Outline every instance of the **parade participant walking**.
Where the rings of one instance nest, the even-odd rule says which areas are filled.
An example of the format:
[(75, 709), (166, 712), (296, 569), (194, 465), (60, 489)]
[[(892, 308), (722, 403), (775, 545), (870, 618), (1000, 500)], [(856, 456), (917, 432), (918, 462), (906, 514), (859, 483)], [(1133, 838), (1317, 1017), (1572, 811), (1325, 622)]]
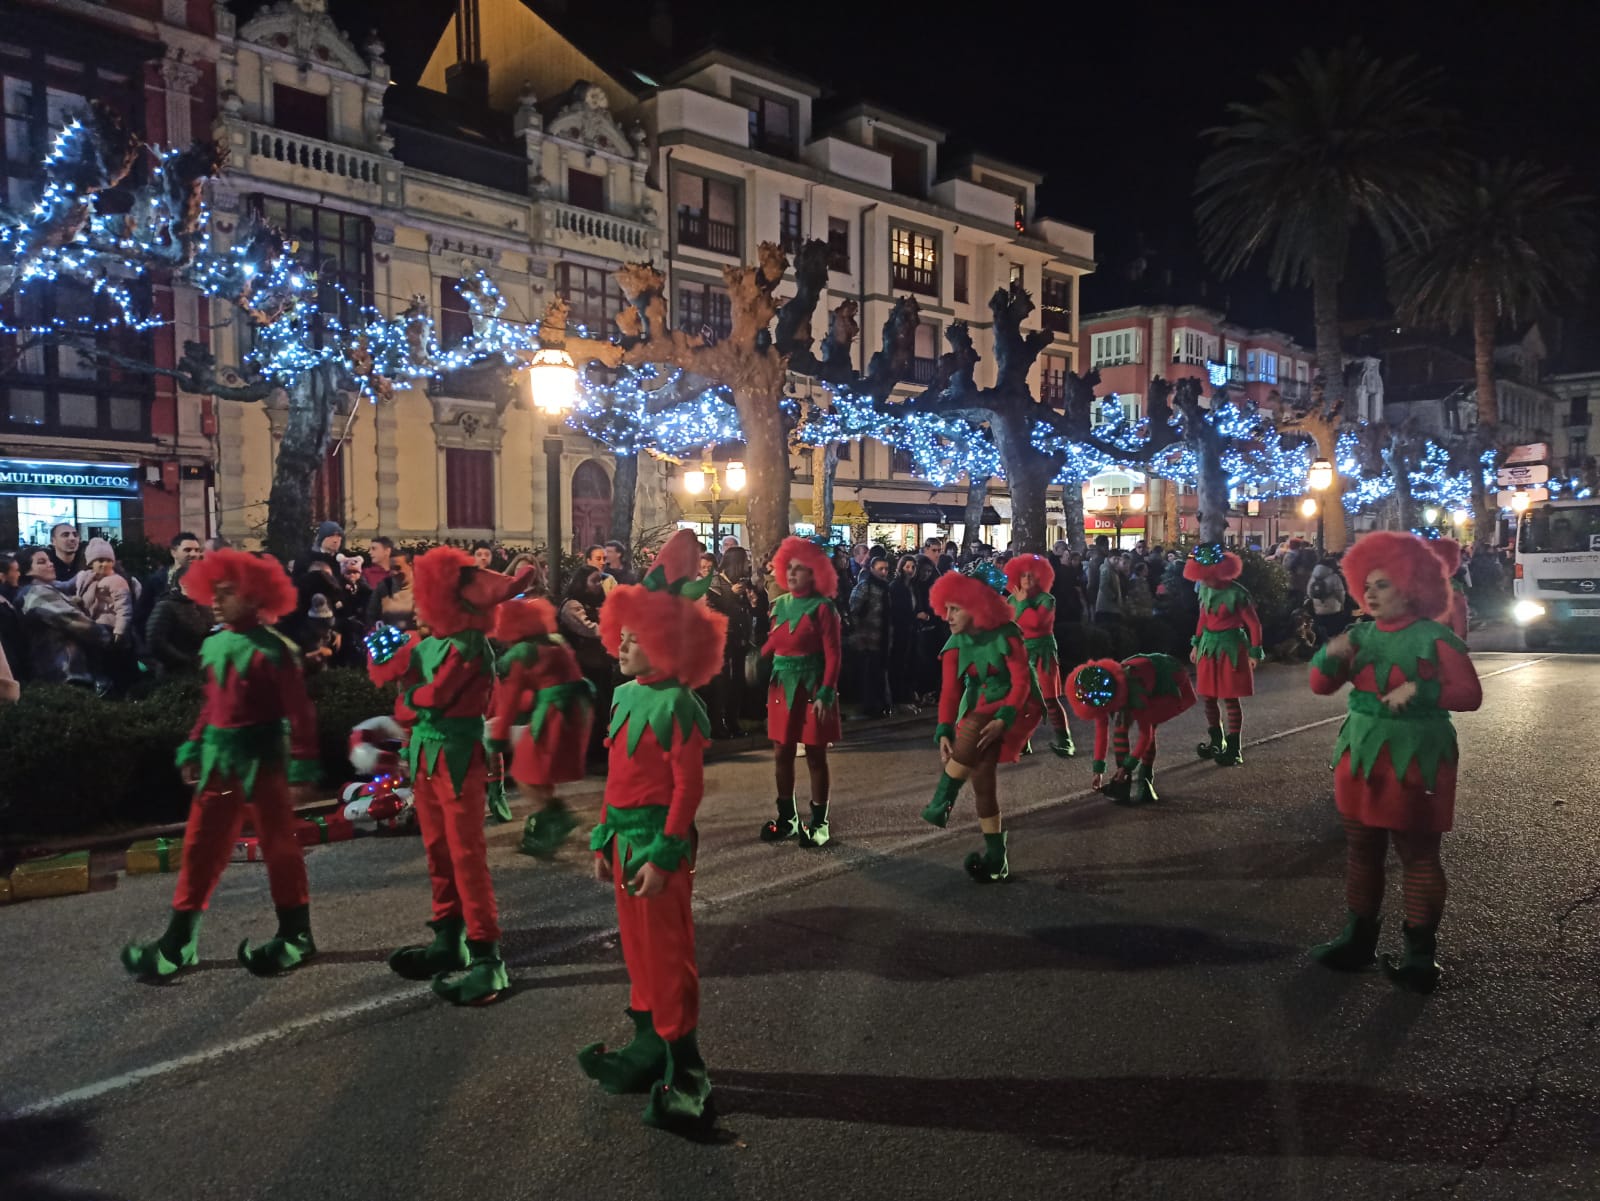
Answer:
[(1462, 570), (1463, 549), (1459, 541), (1449, 536), (1426, 541), (1428, 547), (1438, 560), (1448, 580), (1450, 589), (1450, 603), (1448, 615), (1438, 618), (1442, 623), (1448, 625), (1457, 638), (1465, 642), (1469, 632), (1469, 608), (1467, 592)]
[[(768, 736), (774, 745), (777, 792), (777, 818), (762, 826), (761, 839), (774, 842), (798, 836), (802, 845), (821, 846), (829, 842), (829, 800), (830, 778), (827, 747), (839, 740), (841, 726), (836, 691), (840, 668), (841, 625), (833, 599), (839, 585), (836, 570), (823, 549), (807, 539), (791, 536), (783, 540), (774, 558), (774, 573), (789, 588), (772, 605), (771, 630), (760, 652), (773, 660), (767, 701)], [(811, 787), (811, 823), (799, 822), (795, 794), (797, 746), (803, 744)]]
[(1052, 592), (1055, 576), (1054, 566), (1046, 556), (1027, 553), (1012, 557), (1003, 568), (1010, 591), (1010, 602), (1039, 688), (1045, 714), (1054, 732), (1051, 750), (1062, 758), (1074, 756), (1075, 748), (1061, 696), (1059, 660), (1055, 635), (1055, 599)]
[[(488, 869), (483, 817), (485, 806), (484, 718), (494, 686), (494, 657), (485, 633), (494, 626), (496, 606), (525, 588), (536, 572), (530, 567), (514, 578), (478, 567), (465, 550), (439, 546), (416, 559), (414, 580), (417, 619), (430, 636), (409, 638), (397, 648), (375, 649), (369, 672), (377, 685), (398, 680), (402, 692), (395, 714), (410, 730), (407, 753), (417, 815), (432, 884), (432, 942), (402, 947), (388, 957), (391, 969), (408, 980), (432, 980), (433, 992), (457, 1005), (488, 1005), (510, 986), (499, 950), (498, 910)], [(384, 648), (383, 629), (368, 637), (370, 646)]]
[(193, 601), (209, 606), (222, 628), (205, 640), (200, 654), (206, 677), (200, 716), (176, 758), (185, 781), (195, 787), (182, 844), (182, 859), (167, 931), (156, 941), (125, 946), (120, 957), (128, 972), (145, 979), (165, 978), (198, 963), (198, 936), (204, 911), (230, 859), (246, 815), (259, 837), (278, 923), (275, 936), (255, 948), (247, 940), (238, 947), (238, 959), (253, 975), (270, 975), (294, 969), (314, 955), (304, 854), (294, 834), (294, 804), (318, 778), (319, 755), (314, 712), (306, 692), (295, 646), (271, 628), (272, 623), (295, 609), (297, 592), (277, 562), (227, 549), (212, 552), (187, 567), (178, 584)]
[(556, 631), (558, 615), (551, 601), (537, 598), (509, 600), (498, 609), (494, 638), (505, 648), (497, 660), (493, 714), (487, 729), (491, 756), (509, 753), (511, 778), (529, 791), (538, 806), (525, 825), (521, 849), (540, 858), (553, 855), (579, 820), (555, 794), (558, 785), (583, 779), (593, 708), (594, 687), (583, 675), (573, 651)]
[[(1120, 804), (1158, 801), (1154, 773), (1158, 727), (1192, 707), (1196, 698), (1187, 672), (1179, 661), (1162, 653), (1135, 655), (1120, 663), (1110, 659), (1088, 661), (1072, 672), (1064, 690), (1075, 713), (1095, 723), (1095, 731), (1092, 786)], [(1131, 727), (1138, 725), (1138, 741), (1130, 747)], [(1107, 780), (1108, 752), (1113, 756), (1114, 772)]]
[(1213, 542), (1195, 545), (1184, 567), (1184, 578), (1195, 584), (1201, 609), (1189, 659), (1196, 666), (1194, 691), (1202, 698), (1206, 712), (1209, 740), (1197, 746), (1197, 754), (1223, 767), (1242, 764), (1242, 698), (1253, 695), (1255, 666), (1264, 656), (1261, 625), (1249, 593), (1237, 582), (1244, 566), (1239, 556)]
[(694, 692), (721, 670), (726, 618), (698, 602), (709, 584), (697, 579), (699, 550), (692, 531), (681, 530), (666, 542), (642, 584), (616, 587), (601, 612), (602, 639), (629, 681), (616, 689), (609, 724), (609, 761), (601, 822), (591, 836), (596, 879), (613, 886), (622, 951), (631, 986), (627, 1012), (635, 1027), (631, 1041), (615, 1052), (598, 1042), (578, 1052), (580, 1068), (610, 1094), (649, 1093), (644, 1123), (683, 1133), (699, 1132), (713, 1120), (710, 1078), (698, 1047), (699, 987), (691, 901), (697, 837), (693, 823), (703, 794), (703, 758), (710, 731), (708, 714)]
[(1392, 838), (1404, 872), (1404, 954), (1397, 960), (1385, 954), (1383, 970), (1400, 987), (1420, 993), (1432, 993), (1442, 975), (1434, 954), (1448, 886), (1440, 859), (1442, 834), (1452, 829), (1459, 751), (1449, 712), (1477, 710), (1483, 691), (1465, 646), (1442, 622), (1450, 611), (1451, 591), (1442, 565), (1425, 540), (1409, 533), (1377, 532), (1361, 537), (1343, 558), (1344, 571), (1370, 620), (1358, 623), (1323, 646), (1311, 661), (1311, 690), (1326, 696), (1351, 683), (1348, 712), (1334, 749), (1334, 797), (1345, 831), (1347, 924), (1339, 936), (1310, 950), (1313, 959), (1335, 970), (1356, 971), (1372, 963), (1378, 940), (1388, 844)]
[[(965, 781), (971, 779), (985, 848), (967, 856), (963, 867), (975, 882), (999, 882), (1009, 875), (1007, 839), (997, 794), (996, 767), (999, 762), (1015, 763), (1042, 715), (1022, 634), (1012, 619), (1012, 609), (993, 584), (974, 575), (952, 572), (939, 577), (930, 594), (934, 608), (949, 624), (951, 635), (941, 655), (943, 679), (936, 736), (943, 769), (932, 799), (922, 812), (923, 820), (944, 828)], [(997, 568), (980, 564), (973, 569), (1000, 578)]]

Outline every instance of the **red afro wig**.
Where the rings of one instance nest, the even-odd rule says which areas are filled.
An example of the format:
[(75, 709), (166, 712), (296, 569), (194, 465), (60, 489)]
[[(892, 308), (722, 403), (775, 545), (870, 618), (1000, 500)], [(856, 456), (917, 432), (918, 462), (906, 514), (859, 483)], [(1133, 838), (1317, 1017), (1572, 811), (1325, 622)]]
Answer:
[(211, 606), (217, 584), (229, 582), (238, 594), (255, 606), (260, 622), (271, 625), (297, 608), (297, 591), (278, 560), (233, 549), (218, 549), (207, 553), (184, 571), (180, 584), (184, 594), (201, 605)]
[(532, 584), (537, 573), (533, 566), (525, 568), (514, 577), (477, 567), (471, 555), (458, 548), (441, 545), (415, 559), (414, 592), (417, 618), (435, 636), (446, 637), (468, 629), (475, 629), (487, 634), (495, 628), (497, 607)]
[(1238, 555), (1225, 550), (1219, 542), (1196, 544), (1185, 563), (1183, 573), (1185, 579), (1212, 588), (1216, 588), (1238, 579), (1242, 572), (1243, 563)]
[(1091, 720), (1117, 712), (1126, 705), (1128, 696), (1126, 668), (1113, 658), (1087, 661), (1071, 672), (1065, 683), (1065, 696), (1074, 713), (1082, 719)]
[(1047, 557), (1032, 553), (1014, 555), (1004, 566), (1005, 575), (1009, 586), (1013, 590), (1019, 589), (1021, 576), (1031, 573), (1040, 592), (1047, 592), (1051, 590), (1055, 576), (1054, 566)]
[(787, 588), (787, 572), (791, 561), (810, 569), (814, 577), (814, 590), (824, 597), (832, 598), (836, 595), (838, 584), (836, 571), (825, 550), (810, 540), (792, 535), (783, 540), (775, 554), (772, 567), (774, 575), (780, 586)]
[(933, 586), (930, 595), (931, 606), (936, 614), (944, 614), (948, 605), (955, 604), (970, 614), (976, 629), (983, 630), (997, 629), (1016, 620), (1010, 605), (992, 586), (978, 579), (953, 571), (940, 576)]
[(1450, 587), (1444, 568), (1428, 541), (1414, 534), (1380, 530), (1360, 537), (1341, 559), (1341, 567), (1352, 595), (1359, 601), (1364, 592), (1367, 579), (1374, 570), (1384, 571), (1417, 616), (1444, 621), (1450, 610)]
[(692, 688), (703, 687), (721, 671), (728, 619), (704, 605), (666, 591), (652, 591), (639, 584), (615, 587), (601, 608), (601, 638), (607, 652), (617, 657), (623, 628), (632, 630), (653, 670)]
[(549, 600), (543, 598), (512, 599), (497, 607), (494, 638), (506, 646), (523, 640), (553, 634), (557, 628), (557, 611)]
[(1433, 540), (1427, 540), (1428, 548), (1438, 559), (1447, 577), (1452, 577), (1459, 571), (1463, 556), (1463, 549), (1459, 541), (1450, 537), (1441, 537)]

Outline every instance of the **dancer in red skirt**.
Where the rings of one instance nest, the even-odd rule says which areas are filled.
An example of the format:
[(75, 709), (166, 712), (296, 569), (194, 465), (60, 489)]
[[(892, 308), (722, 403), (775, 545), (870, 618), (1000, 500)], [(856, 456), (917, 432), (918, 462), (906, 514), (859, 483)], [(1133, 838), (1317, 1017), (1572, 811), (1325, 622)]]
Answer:
[[(771, 631), (760, 653), (773, 659), (768, 695), (768, 735), (774, 745), (777, 792), (777, 818), (764, 823), (761, 839), (774, 842), (798, 836), (802, 845), (821, 846), (828, 842), (830, 773), (826, 748), (840, 739), (840, 716), (836, 691), (841, 659), (841, 622), (833, 601), (837, 588), (837, 575), (825, 552), (814, 542), (791, 535), (782, 541), (772, 563), (775, 577), (785, 582), (789, 590), (777, 598), (771, 609)], [(803, 745), (811, 786), (811, 823), (799, 822), (795, 794), (795, 762), (799, 745)]]
[[(1095, 735), (1092, 785), (1120, 804), (1152, 802), (1159, 799), (1153, 783), (1158, 727), (1192, 707), (1196, 695), (1182, 663), (1167, 655), (1154, 653), (1134, 656), (1120, 663), (1114, 660), (1094, 660), (1079, 666), (1068, 678), (1064, 692), (1077, 715), (1095, 723)], [(1130, 750), (1130, 727), (1138, 725), (1138, 741)], [(1107, 781), (1108, 749), (1115, 769)]]
[[(1239, 699), (1253, 695), (1255, 664), (1265, 656), (1261, 643), (1261, 625), (1249, 593), (1237, 582), (1243, 567), (1240, 557), (1214, 542), (1196, 545), (1184, 567), (1184, 577), (1197, 585), (1200, 613), (1190, 658), (1196, 669), (1194, 689), (1206, 707), (1209, 741), (1198, 745), (1197, 753), (1223, 767), (1242, 763), (1242, 710)], [(1218, 701), (1226, 710), (1225, 728)]]
[(498, 609), (494, 638), (504, 649), (497, 660), (495, 692), (487, 732), (490, 755), (510, 753), (510, 776), (530, 792), (538, 808), (526, 821), (521, 850), (539, 857), (552, 856), (579, 821), (556, 795), (556, 786), (583, 779), (593, 711), (593, 686), (583, 675), (573, 650), (557, 631), (557, 612), (549, 600), (537, 598), (509, 600)]
[(1037, 554), (1019, 554), (1010, 559), (1004, 569), (1010, 592), (1010, 600), (1038, 685), (1046, 716), (1054, 732), (1051, 750), (1061, 758), (1075, 755), (1075, 747), (1061, 695), (1061, 681), (1056, 640), (1054, 635), (1055, 601), (1051, 589), (1055, 576), (1054, 567), (1048, 558)]

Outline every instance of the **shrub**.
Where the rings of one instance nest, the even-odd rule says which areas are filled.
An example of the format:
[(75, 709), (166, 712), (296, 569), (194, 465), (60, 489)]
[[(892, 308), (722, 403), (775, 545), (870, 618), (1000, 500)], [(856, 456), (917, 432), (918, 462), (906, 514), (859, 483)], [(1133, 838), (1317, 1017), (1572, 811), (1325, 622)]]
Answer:
[(321, 672), (307, 678), (308, 690), (317, 712), (319, 747), (324, 781), (341, 782), (349, 777), (348, 746), (349, 731), (356, 725), (372, 717), (392, 713), (397, 691), (393, 685), (379, 690), (362, 670), (343, 668)]

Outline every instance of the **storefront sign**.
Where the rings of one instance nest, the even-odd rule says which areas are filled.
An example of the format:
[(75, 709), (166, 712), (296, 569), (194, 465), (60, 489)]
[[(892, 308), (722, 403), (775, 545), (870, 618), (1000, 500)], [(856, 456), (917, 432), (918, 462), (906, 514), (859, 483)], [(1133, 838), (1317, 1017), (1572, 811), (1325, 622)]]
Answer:
[(1498, 473), (1498, 483), (1501, 488), (1542, 484), (1549, 480), (1550, 474), (1548, 464), (1530, 464), (1528, 465), (1502, 467)]
[(1108, 517), (1097, 514), (1089, 516), (1086, 520), (1085, 529), (1091, 532), (1115, 532), (1119, 527), (1124, 531), (1145, 530), (1146, 514), (1127, 514), (1119, 524), (1113, 517)]
[(137, 499), (141, 492), (137, 465), (124, 464), (0, 459), (0, 495), (14, 496), (81, 497)]
[(1545, 462), (1549, 456), (1549, 448), (1547, 443), (1540, 442), (1515, 446), (1509, 451), (1505, 459), (1507, 465)]

